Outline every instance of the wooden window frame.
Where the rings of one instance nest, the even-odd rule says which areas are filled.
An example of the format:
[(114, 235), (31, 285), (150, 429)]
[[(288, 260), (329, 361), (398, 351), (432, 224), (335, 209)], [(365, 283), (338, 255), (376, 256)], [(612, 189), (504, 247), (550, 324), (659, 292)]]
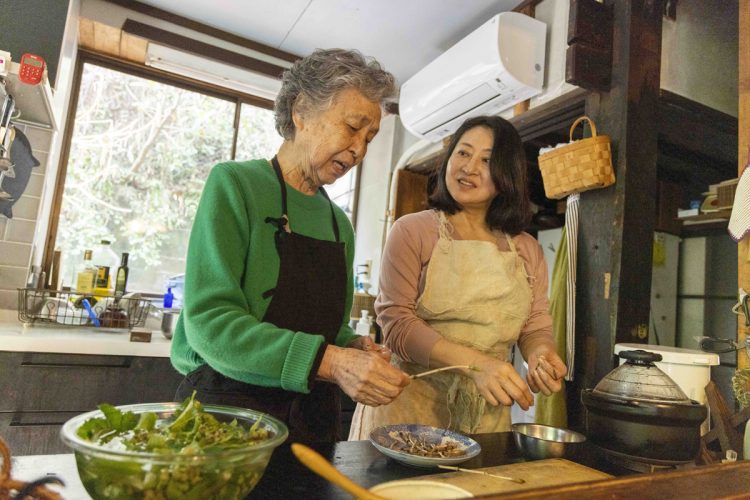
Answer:
[[(84, 65), (88, 63), (192, 91), (234, 103), (235, 107), (233, 126), (233, 134), (231, 150), (231, 158), (235, 159), (242, 103), (269, 110), (273, 109), (273, 101), (192, 79), (116, 57), (111, 56), (79, 47), (73, 74), (71, 94), (62, 140), (62, 145), (51, 206), (49, 223), (45, 239), (42, 263), (42, 269), (50, 275), (59, 226), (59, 222), (69, 159)], [(357, 208), (360, 183), (361, 167), (356, 172), (352, 225), (356, 228)]]

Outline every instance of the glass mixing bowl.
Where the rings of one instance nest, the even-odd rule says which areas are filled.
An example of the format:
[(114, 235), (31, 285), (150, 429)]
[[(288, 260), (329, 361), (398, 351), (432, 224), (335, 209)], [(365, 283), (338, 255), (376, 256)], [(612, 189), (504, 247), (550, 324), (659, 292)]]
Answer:
[[(61, 440), (73, 449), (80, 478), (89, 495), (96, 500), (103, 499), (176, 498), (183, 500), (216, 498), (221, 499), (242, 499), (253, 489), (263, 475), (274, 449), (284, 442), (288, 434), (287, 426), (279, 420), (257, 411), (233, 407), (204, 405), (203, 410), (224, 423), (236, 420), (239, 425), (249, 429), (260, 417), (260, 427), (268, 430), (270, 438), (244, 447), (196, 454), (184, 453), (147, 453), (107, 448), (79, 437), (77, 431), (82, 424), (92, 418), (102, 417), (103, 413), (98, 410), (79, 415), (67, 421), (61, 429)], [(179, 408), (179, 403), (148, 403), (116, 407), (123, 412), (130, 411), (137, 415), (146, 412), (154, 412), (160, 421), (169, 420)]]

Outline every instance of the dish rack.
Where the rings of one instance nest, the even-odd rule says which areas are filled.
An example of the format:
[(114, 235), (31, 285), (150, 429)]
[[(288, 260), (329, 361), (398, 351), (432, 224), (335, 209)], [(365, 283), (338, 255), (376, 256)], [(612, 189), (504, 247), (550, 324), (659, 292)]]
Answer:
[(24, 323), (48, 323), (63, 326), (79, 327), (84, 326), (97, 327), (96, 322), (85, 306), (82, 300), (86, 299), (91, 307), (93, 315), (99, 323), (101, 328), (111, 328), (130, 329), (144, 324), (149, 313), (150, 301), (139, 297), (123, 297), (118, 299), (113, 296), (89, 295), (68, 291), (25, 288), (19, 288), (18, 293), (18, 319)]

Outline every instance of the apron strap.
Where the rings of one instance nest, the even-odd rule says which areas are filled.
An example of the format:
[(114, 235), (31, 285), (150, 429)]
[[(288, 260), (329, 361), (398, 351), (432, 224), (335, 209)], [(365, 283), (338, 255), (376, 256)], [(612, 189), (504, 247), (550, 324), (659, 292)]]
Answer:
[[(265, 218), (265, 222), (276, 226), (276, 230), (274, 234), (275, 245), (280, 258), (281, 256), (281, 246), (284, 240), (289, 237), (291, 231), (288, 226), (289, 220), (287, 213), (287, 193), (286, 184), (277, 157), (273, 156), (271, 162), (280, 187), (282, 211), (281, 217), (275, 218), (269, 216)], [(334, 234), (336, 242), (340, 243), (340, 234), (334, 211), (333, 205), (326, 191), (321, 187), (322, 194), (328, 200), (331, 213)], [(275, 287), (265, 291), (261, 296), (265, 299), (274, 295)]]
[(287, 193), (286, 186), (277, 158), (274, 156), (271, 162), (279, 183), (281, 196), (282, 209), (280, 217), (276, 218), (269, 216), (265, 218), (265, 222), (276, 226), (276, 231), (274, 235), (275, 245), (279, 254), (282, 241), (289, 235), (287, 230), (289, 221), (287, 214)]
[[(277, 249), (280, 241), (287, 232), (285, 228), (289, 222), (287, 206), (287, 193), (286, 184), (284, 180), (280, 165), (276, 156), (274, 156), (271, 161), (272, 165), (277, 177), (280, 187), (282, 210), (282, 215), (278, 218), (266, 217), (265, 222), (273, 224), (277, 227), (276, 237)], [(340, 232), (332, 202), (325, 189), (321, 185), (320, 190), (329, 203), (334, 234), (336, 243), (340, 242)]]
[(516, 254), (518, 253), (515, 245), (512, 239), (507, 233), (503, 233), (505, 237), (511, 251)]

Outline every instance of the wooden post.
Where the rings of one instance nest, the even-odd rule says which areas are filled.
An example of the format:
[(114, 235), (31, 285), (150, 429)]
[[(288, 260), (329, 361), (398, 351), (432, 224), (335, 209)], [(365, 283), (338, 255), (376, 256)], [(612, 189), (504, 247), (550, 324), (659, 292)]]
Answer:
[[(516, 11), (526, 15), (533, 18), (535, 17), (535, 7), (537, 2), (530, 2), (523, 5), (518, 6)], [(513, 112), (513, 116), (517, 116), (529, 110), (530, 104), (530, 98), (523, 101), (514, 105)]]
[(581, 389), (593, 386), (614, 367), (613, 347), (616, 342), (646, 342), (648, 335), (653, 236), (656, 214), (657, 168), (657, 114), (660, 83), (661, 43), (663, 0), (607, 0), (607, 5), (612, 7), (614, 24), (613, 43), (612, 86), (608, 93), (592, 93), (586, 102), (586, 114), (594, 120), (600, 132), (611, 137), (617, 183), (611, 187), (581, 194), (577, 269), (578, 279), (576, 314), (576, 364), (573, 386), (569, 393), (569, 420), (573, 427), (583, 428), (583, 412), (579, 397)]
[[(741, 0), (739, 12), (739, 78), (738, 135), (738, 172), (742, 171), (747, 161), (750, 148), (750, 16), (750, 0)], [(738, 244), (738, 287), (750, 291), (750, 237), (746, 237)], [(746, 336), (750, 335), (750, 328), (746, 327), (744, 318), (738, 316), (738, 341), (742, 346)], [(745, 351), (739, 351), (737, 362), (738, 369), (750, 368), (750, 361)]]

